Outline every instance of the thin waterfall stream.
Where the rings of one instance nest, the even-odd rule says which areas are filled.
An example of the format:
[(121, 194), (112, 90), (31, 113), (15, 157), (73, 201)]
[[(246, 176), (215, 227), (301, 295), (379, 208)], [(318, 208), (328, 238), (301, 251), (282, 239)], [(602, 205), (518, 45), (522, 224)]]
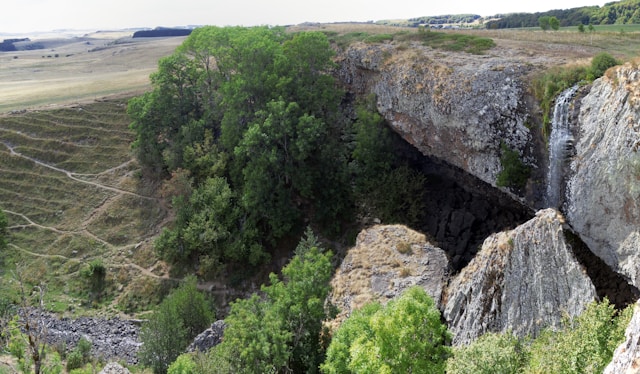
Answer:
[(559, 208), (562, 203), (563, 192), (564, 168), (574, 144), (574, 140), (570, 129), (569, 112), (572, 100), (578, 88), (577, 85), (562, 92), (556, 99), (553, 116), (551, 124), (551, 133), (549, 139), (549, 168), (547, 182), (547, 207)]

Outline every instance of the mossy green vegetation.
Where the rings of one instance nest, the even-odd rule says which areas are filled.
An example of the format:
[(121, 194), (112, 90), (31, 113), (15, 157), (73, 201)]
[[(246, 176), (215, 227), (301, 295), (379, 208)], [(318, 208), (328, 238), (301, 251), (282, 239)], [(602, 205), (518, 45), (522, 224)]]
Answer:
[(518, 189), (523, 188), (526, 184), (532, 169), (523, 162), (520, 155), (517, 150), (514, 150), (508, 147), (505, 143), (501, 143), (501, 153), (500, 160), (502, 165), (502, 169), (498, 174), (496, 180), (496, 185), (500, 187), (510, 187)]

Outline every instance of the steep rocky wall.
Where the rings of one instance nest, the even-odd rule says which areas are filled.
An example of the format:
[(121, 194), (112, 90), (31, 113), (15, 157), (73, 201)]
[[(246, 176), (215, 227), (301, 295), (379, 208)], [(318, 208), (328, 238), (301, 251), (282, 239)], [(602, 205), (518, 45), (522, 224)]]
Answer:
[(576, 155), (571, 162), (571, 175), (567, 183), (567, 199), (566, 208), (567, 220), (591, 250), (611, 267), (624, 276), (636, 287), (640, 287), (640, 69), (629, 64), (608, 71), (605, 77), (595, 81), (589, 93), (582, 99), (576, 135)]
[(528, 163), (535, 164), (532, 154), (532, 134), (525, 124), (528, 118), (526, 103), (526, 89), (523, 78), (530, 69), (529, 65), (519, 60), (504, 56), (479, 56), (462, 53), (440, 52), (414, 42), (408, 49), (389, 44), (381, 45), (355, 44), (340, 56), (340, 78), (352, 92), (359, 94), (376, 94), (379, 111), (396, 131), (425, 155), (433, 156), (454, 165), (495, 186), (496, 176), (501, 169), (500, 156), (500, 145), (503, 141), (512, 149), (518, 150)]
[(559, 324), (565, 312), (571, 317), (580, 314), (589, 302), (596, 298), (595, 288), (573, 255), (564, 238), (561, 218), (552, 208), (537, 212), (536, 217), (513, 230), (492, 235), (485, 241), (481, 250), (468, 266), (451, 281), (446, 292), (443, 314), (454, 336), (453, 345), (467, 344), (486, 332), (503, 332), (510, 330), (518, 336), (534, 335), (546, 326)]

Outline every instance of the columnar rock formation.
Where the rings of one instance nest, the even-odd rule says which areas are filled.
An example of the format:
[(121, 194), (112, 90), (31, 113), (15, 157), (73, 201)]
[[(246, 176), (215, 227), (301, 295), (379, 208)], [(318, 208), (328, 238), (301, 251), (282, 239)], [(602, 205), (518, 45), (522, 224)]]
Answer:
[(571, 163), (572, 174), (567, 185), (567, 220), (593, 252), (619, 273), (628, 278), (633, 285), (640, 288), (640, 69), (630, 63), (621, 67), (610, 69), (604, 77), (595, 81), (589, 93), (582, 99), (578, 123), (576, 155)]
[(535, 218), (511, 231), (495, 234), (488, 238), (474, 259), (451, 281), (444, 297), (444, 315), (454, 336), (453, 345), (467, 344), (486, 332), (502, 332), (511, 331), (518, 336), (536, 335), (544, 326), (558, 325), (565, 313), (571, 316), (579, 315), (596, 297), (594, 286), (574, 256), (564, 238), (561, 218), (553, 208), (539, 211)]

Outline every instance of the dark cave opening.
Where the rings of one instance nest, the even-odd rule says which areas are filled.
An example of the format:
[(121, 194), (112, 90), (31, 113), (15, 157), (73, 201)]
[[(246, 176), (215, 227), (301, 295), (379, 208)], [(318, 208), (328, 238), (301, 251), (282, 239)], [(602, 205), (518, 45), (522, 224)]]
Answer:
[(433, 244), (444, 250), (448, 255), (452, 272), (456, 273), (469, 263), (481, 247), (485, 239), (492, 234), (514, 228), (532, 218), (535, 214), (532, 210), (498, 189), (457, 167), (451, 165), (436, 158), (422, 155), (419, 151), (406, 142), (400, 153), (403, 159), (409, 163), (411, 167), (422, 172), (427, 181), (424, 204), (426, 211), (422, 225), (414, 228), (424, 233), (432, 240)]
[(625, 278), (611, 269), (606, 263), (592, 252), (579, 236), (569, 230), (564, 230), (564, 235), (574, 254), (581, 265), (585, 268), (587, 273), (595, 287), (599, 299), (602, 300), (607, 297), (611, 303), (615, 305), (617, 309), (622, 309), (631, 304), (635, 303), (640, 297), (640, 290), (627, 282)]

